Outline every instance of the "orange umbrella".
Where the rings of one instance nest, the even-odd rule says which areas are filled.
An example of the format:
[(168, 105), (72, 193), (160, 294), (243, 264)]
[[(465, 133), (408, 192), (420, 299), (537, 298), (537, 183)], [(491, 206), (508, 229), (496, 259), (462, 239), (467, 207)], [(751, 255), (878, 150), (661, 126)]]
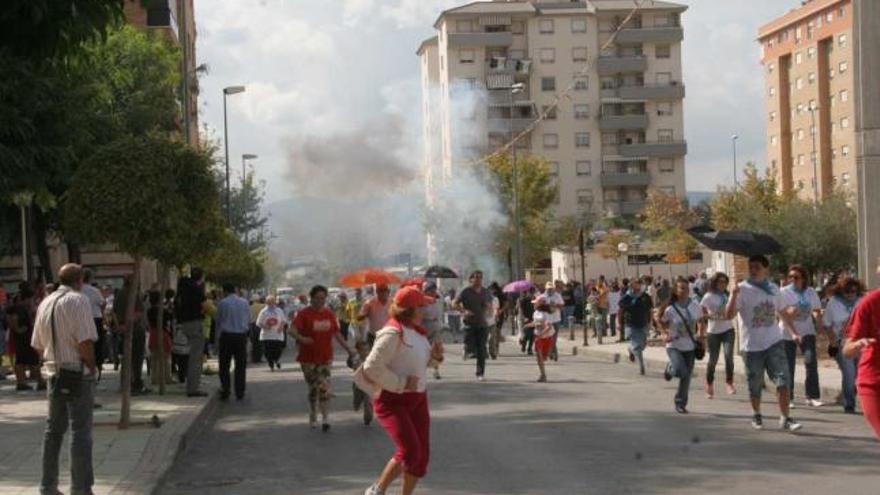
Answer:
[(352, 288), (357, 288), (372, 285), (395, 285), (400, 284), (401, 280), (397, 276), (392, 273), (374, 269), (365, 269), (350, 273), (344, 276), (339, 280), (339, 284), (345, 287)]

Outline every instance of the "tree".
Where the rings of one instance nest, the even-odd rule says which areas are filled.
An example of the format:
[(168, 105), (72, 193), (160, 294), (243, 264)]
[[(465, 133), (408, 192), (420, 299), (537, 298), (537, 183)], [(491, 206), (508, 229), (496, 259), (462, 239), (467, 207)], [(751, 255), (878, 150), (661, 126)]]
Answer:
[(667, 254), (673, 256), (689, 256), (697, 249), (697, 242), (687, 233), (687, 229), (694, 227), (699, 221), (699, 215), (690, 208), (685, 200), (656, 189), (650, 189), (644, 211), (642, 226), (652, 237), (656, 241), (665, 245)]
[(220, 284), (230, 283), (237, 287), (252, 288), (259, 286), (265, 278), (265, 272), (263, 266), (263, 259), (248, 251), (244, 245), (233, 232), (227, 229), (216, 244), (201, 257), (200, 264), (204, 269), (208, 280)]
[[(65, 200), (65, 228), (78, 239), (94, 243), (111, 243), (134, 258), (134, 274), (132, 287), (135, 294), (139, 292), (141, 264), (144, 259), (150, 257), (160, 260), (166, 265), (179, 264), (198, 258), (210, 245), (215, 245), (220, 230), (219, 203), (210, 170), (210, 159), (196, 149), (157, 134), (151, 134), (142, 138), (125, 137), (101, 147), (78, 169)], [(128, 428), (130, 414), (131, 338), (135, 297), (130, 297), (126, 311), (125, 344), (122, 385), (123, 402), (120, 417), (120, 428)]]
[(719, 188), (717, 197), (711, 204), (713, 225), (718, 229), (750, 228), (754, 230), (765, 230), (769, 228), (768, 219), (774, 215), (785, 201), (793, 197), (792, 193), (780, 194), (775, 170), (769, 168), (762, 177), (754, 163), (750, 163), (746, 165), (743, 178), (736, 189)]
[(627, 252), (620, 249), (621, 244), (631, 245), (633, 241), (633, 235), (629, 232), (613, 232), (604, 236), (600, 242), (596, 246), (596, 250), (603, 259), (613, 259), (617, 268), (618, 276), (623, 277), (623, 272), (621, 265), (621, 261)]
[(262, 253), (266, 251), (271, 235), (268, 229), (268, 219), (263, 210), (265, 187), (265, 181), (257, 182), (253, 173), (248, 173), (239, 188), (233, 188), (230, 195), (231, 203), (231, 228), (239, 238), (249, 252)]

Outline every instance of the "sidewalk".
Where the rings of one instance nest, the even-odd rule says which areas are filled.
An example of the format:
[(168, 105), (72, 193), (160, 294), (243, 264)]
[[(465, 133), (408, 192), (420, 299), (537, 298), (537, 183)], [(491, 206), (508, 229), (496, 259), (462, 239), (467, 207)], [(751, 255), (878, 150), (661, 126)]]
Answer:
[[(99, 495), (151, 494), (180, 451), (186, 448), (187, 441), (209, 420), (217, 403), (216, 396), (217, 380), (215, 376), (202, 376), (202, 389), (212, 393), (208, 398), (188, 398), (182, 385), (169, 385), (164, 396), (159, 396), (156, 388), (149, 394), (132, 398), (132, 426), (124, 431), (117, 429), (120, 406), (118, 390), (119, 376), (110, 365), (105, 365), (104, 377), (97, 387), (96, 402), (103, 406), (94, 413), (93, 456), (95, 476), (94, 492)], [(11, 495), (33, 494), (37, 492), (41, 473), (41, 449), (47, 411), (45, 392), (16, 392), (14, 382), (11, 378), (0, 382), (0, 453), (0, 493)], [(59, 488), (65, 493), (69, 493), (69, 453), (70, 431), (67, 432), (62, 450)], [(155, 414), (162, 426), (156, 428), (150, 423)]]
[[(605, 337), (601, 346), (595, 338), (590, 337), (588, 347), (583, 346), (583, 331), (576, 326), (575, 340), (571, 342), (568, 328), (560, 331), (558, 343), (561, 356), (570, 355), (574, 352), (591, 358), (610, 361), (633, 366), (634, 371), (637, 372), (635, 365), (628, 361), (628, 343), (618, 343), (616, 337)], [(841, 375), (835, 361), (822, 359), (819, 363), (819, 380), (821, 392), (821, 400), (828, 405), (833, 405), (841, 391)], [(647, 373), (662, 374), (666, 367), (668, 360), (665, 348), (658, 342), (651, 341), (643, 354)], [(744, 364), (738, 353), (735, 357), (735, 382), (739, 394), (747, 394), (747, 385)], [(805, 398), (803, 386), (805, 374), (804, 368), (799, 356), (795, 376), (796, 386), (795, 393), (796, 405), (802, 405)], [(722, 354), (716, 367), (716, 394), (723, 394), (724, 374), (724, 359)], [(698, 377), (693, 383), (703, 384), (708, 356), (708, 351), (706, 358), (695, 362), (694, 377)], [(576, 347), (577, 351), (572, 350)]]

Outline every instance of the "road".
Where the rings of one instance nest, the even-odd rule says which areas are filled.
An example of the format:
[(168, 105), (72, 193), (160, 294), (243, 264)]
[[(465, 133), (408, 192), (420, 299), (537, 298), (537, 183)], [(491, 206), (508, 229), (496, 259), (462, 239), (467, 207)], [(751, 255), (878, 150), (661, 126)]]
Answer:
[[(432, 464), (419, 492), (438, 495), (495, 494), (689, 494), (724, 493), (779, 494), (878, 493), (880, 484), (880, 445), (871, 436), (861, 417), (843, 415), (838, 407), (794, 410), (805, 429), (796, 435), (779, 431), (771, 402), (765, 401), (765, 431), (751, 431), (749, 406), (744, 394), (706, 399), (694, 383), (689, 416), (677, 415), (673, 410), (674, 383), (666, 383), (659, 376), (638, 377), (630, 363), (615, 364), (566, 355), (547, 369), (551, 383), (537, 384), (535, 363), (506, 344), (501, 359), (489, 363), (486, 383), (473, 380), (473, 361), (462, 362), (458, 349), (448, 349), (443, 380), (431, 382), (432, 426)], [(342, 366), (334, 368), (335, 409), (332, 432), (325, 434), (308, 428), (304, 382), (286, 354), (284, 371), (272, 373), (261, 367), (250, 367), (247, 400), (223, 404), (214, 423), (204, 430), (175, 464), (159, 494), (296, 494), (361, 495), (394, 450), (380, 426), (365, 427), (351, 408), (350, 372)]]

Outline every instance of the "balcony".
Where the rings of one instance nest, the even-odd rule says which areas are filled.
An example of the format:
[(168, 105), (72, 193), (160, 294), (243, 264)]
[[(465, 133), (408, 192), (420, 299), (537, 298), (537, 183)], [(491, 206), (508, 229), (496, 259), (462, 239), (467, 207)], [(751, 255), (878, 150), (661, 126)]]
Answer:
[(529, 91), (524, 91), (513, 94), (511, 99), (510, 90), (496, 90), (492, 91), (488, 91), (488, 102), (489, 106), (531, 106), (533, 103), (530, 98)]
[(604, 115), (599, 117), (599, 126), (602, 131), (645, 129), (648, 127), (648, 114), (633, 114), (631, 115)]
[(670, 84), (644, 85), (642, 86), (624, 86), (614, 89), (601, 89), (601, 98), (606, 99), (640, 100), (645, 101), (661, 100), (663, 101), (684, 99), (685, 93), (685, 89), (683, 85), (678, 83), (672, 83)]
[(177, 43), (179, 39), (178, 27), (176, 17), (176, 0), (152, 0), (146, 8), (147, 18), (147, 27), (153, 29), (161, 29), (169, 40)]
[(448, 45), (451, 47), (471, 47), (494, 46), (507, 46), (511, 45), (513, 40), (511, 32), (485, 32), (483, 33), (450, 33), (448, 36)]
[(620, 44), (649, 43), (674, 43), (683, 41), (683, 28), (671, 26), (669, 27), (654, 27), (626, 28), (621, 30), (615, 39), (615, 43)]
[(532, 61), (529, 59), (510, 59), (503, 57), (496, 57), (489, 61), (488, 73), (491, 74), (499, 74), (497, 73), (509, 74), (516, 76), (525, 76), (531, 73)]
[(687, 154), (687, 144), (683, 141), (671, 141), (667, 142), (650, 142), (626, 144), (621, 144), (617, 146), (617, 151), (621, 156), (628, 157), (680, 157)]
[(487, 121), (487, 128), (490, 133), (509, 133), (512, 125), (513, 132), (520, 132), (526, 129), (534, 122), (535, 118), (489, 118)]
[(605, 206), (606, 210), (617, 215), (626, 215), (628, 216), (640, 214), (644, 209), (646, 203), (645, 200), (616, 201), (612, 200), (605, 200)]
[(603, 172), (601, 176), (601, 185), (603, 188), (622, 187), (646, 187), (650, 185), (651, 181), (650, 174), (646, 172), (628, 173), (613, 173)]
[(643, 56), (628, 56), (618, 57), (600, 57), (598, 60), (597, 69), (600, 76), (612, 75), (625, 72), (644, 72), (647, 68), (647, 59)]

